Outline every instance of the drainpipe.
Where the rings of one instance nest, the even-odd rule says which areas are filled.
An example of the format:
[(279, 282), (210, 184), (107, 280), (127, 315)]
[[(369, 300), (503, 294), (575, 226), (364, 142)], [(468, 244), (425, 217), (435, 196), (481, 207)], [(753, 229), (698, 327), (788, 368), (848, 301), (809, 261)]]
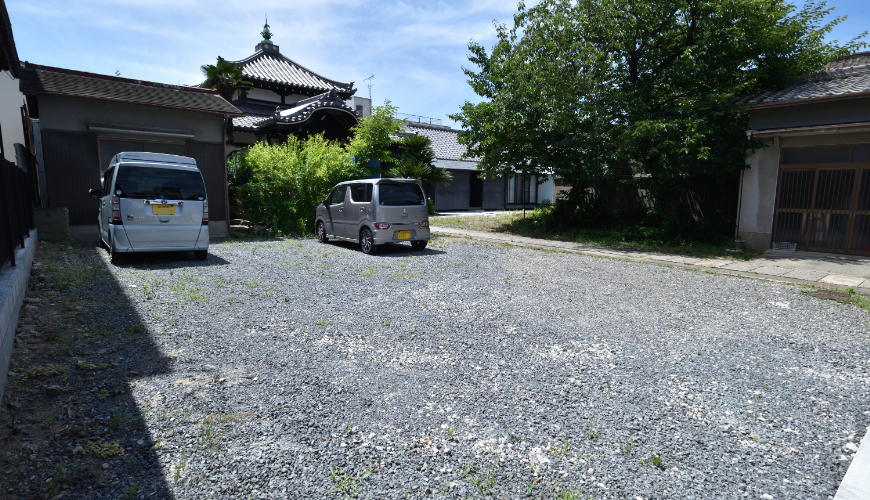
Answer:
[(742, 193), (744, 174), (745, 170), (741, 170), (739, 183), (738, 202), (737, 213), (734, 236), (735, 240), (739, 238), (739, 230), (740, 220), (742, 201)]

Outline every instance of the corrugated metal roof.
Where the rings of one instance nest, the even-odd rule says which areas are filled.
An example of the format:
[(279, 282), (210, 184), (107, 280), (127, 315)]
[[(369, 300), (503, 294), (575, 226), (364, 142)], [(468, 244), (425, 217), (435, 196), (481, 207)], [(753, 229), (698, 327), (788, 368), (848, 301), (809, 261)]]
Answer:
[(238, 116), (243, 113), (212, 90), (193, 87), (164, 84), (43, 66), (26, 63), (19, 86), (22, 93), (41, 93), (97, 99), (163, 107)]
[(296, 87), (303, 90), (320, 94), (334, 89), (345, 99), (354, 93), (353, 82), (347, 83), (328, 79), (298, 64), (276, 51), (259, 49), (255, 54), (238, 61), (229, 61), (243, 68), (243, 74), (245, 78), (254, 81), (273, 83), (289, 87)]
[(870, 92), (870, 52), (863, 52), (850, 55), (828, 65), (826, 69), (796, 82), (787, 88), (775, 91), (768, 91), (755, 94), (737, 101), (742, 104), (759, 105), (769, 105), (788, 102), (829, 97), (839, 97), (857, 93)]

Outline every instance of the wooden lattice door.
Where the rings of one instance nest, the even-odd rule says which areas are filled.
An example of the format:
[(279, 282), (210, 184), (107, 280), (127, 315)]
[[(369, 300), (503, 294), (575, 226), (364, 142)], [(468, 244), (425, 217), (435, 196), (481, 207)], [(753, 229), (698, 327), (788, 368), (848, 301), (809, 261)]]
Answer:
[(774, 242), (781, 244), (794, 243), (799, 250), (870, 255), (870, 168), (852, 164), (811, 168), (781, 168), (780, 173), (775, 219)]

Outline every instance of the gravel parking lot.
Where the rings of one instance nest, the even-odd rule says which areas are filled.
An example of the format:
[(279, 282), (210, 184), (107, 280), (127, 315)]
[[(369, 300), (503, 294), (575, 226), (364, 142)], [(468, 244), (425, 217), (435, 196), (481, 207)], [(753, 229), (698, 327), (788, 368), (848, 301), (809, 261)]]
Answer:
[(868, 401), (868, 314), (860, 308), (803, 295), (800, 287), (646, 264), (477, 243), (466, 239), (440, 238), (423, 253), (396, 246), (369, 257), (348, 244), (320, 244), (308, 239), (213, 244), (209, 261), (141, 259), (111, 270), (148, 331), (150, 341), (168, 368), (143, 372), (128, 382), (135, 405), (142, 411), (164, 487), (145, 484), (141, 496), (171, 494), (178, 498), (412, 498), (441, 497), (647, 499), (670, 498), (832, 498), (870, 421)]

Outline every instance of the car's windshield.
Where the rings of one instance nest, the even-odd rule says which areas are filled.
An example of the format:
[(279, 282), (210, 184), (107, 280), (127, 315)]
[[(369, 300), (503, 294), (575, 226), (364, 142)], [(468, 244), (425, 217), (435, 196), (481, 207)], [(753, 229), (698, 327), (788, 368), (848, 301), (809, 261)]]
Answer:
[(379, 201), (380, 205), (421, 205), (425, 203), (423, 192), (419, 185), (411, 183), (379, 183)]
[(206, 196), (206, 191), (201, 174), (197, 171), (155, 167), (147, 167), (120, 165), (113, 194), (123, 198), (182, 200), (203, 200)]

